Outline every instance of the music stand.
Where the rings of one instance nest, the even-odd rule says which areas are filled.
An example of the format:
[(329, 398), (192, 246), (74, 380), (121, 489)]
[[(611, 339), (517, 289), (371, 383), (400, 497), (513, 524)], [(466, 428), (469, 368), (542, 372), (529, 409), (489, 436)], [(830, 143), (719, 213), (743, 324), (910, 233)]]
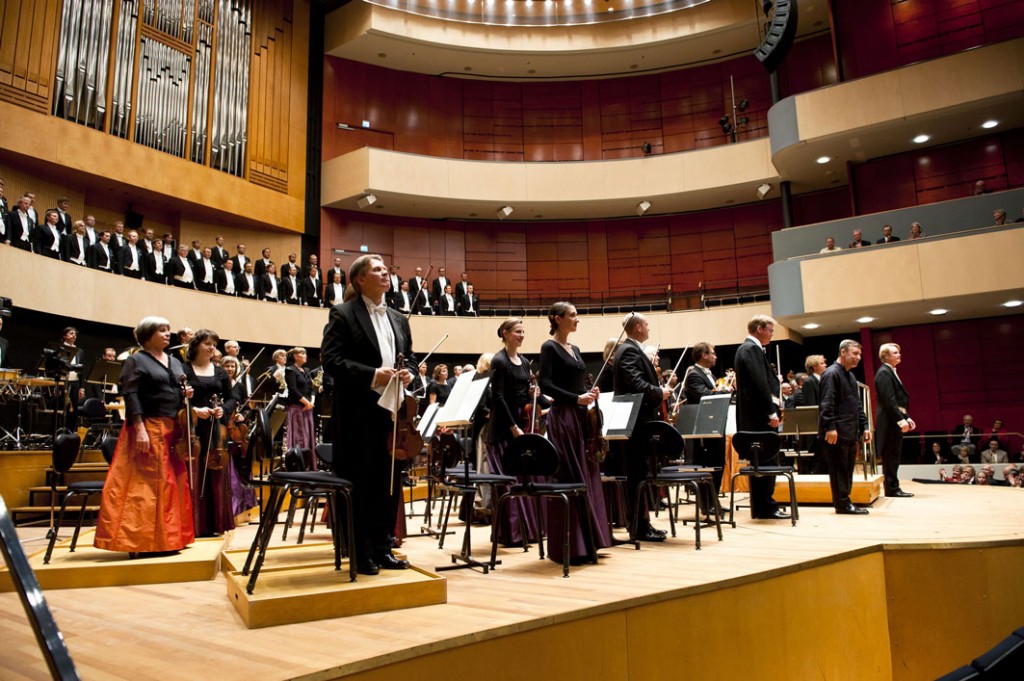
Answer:
[[(471, 428), (474, 416), (485, 394), (490, 378), (486, 377), (477, 378), (475, 372), (464, 372), (460, 375), (445, 404), (440, 410), (434, 422), (433, 427), (444, 427), (456, 433), (463, 448), (463, 475), (460, 487), (464, 500), (469, 492), (471, 476), (469, 457), (464, 445), (466, 432)], [(451, 555), (451, 565), (437, 567), (434, 571), (441, 571), (468, 568), (480, 568), (486, 575), (490, 568), (489, 564), (475, 560), (471, 553), (471, 534), (472, 518), (471, 514), (467, 516), (461, 552)], [(484, 477), (503, 478), (508, 476), (482, 476)], [(472, 491), (475, 495), (476, 487), (472, 485)], [(509, 479), (514, 482), (514, 478)]]
[(599, 395), (598, 403), (603, 415), (603, 435), (606, 440), (628, 440), (634, 430), (643, 398), (643, 394), (617, 394), (610, 392)]
[(814, 405), (786, 409), (781, 429), (780, 434), (795, 437), (794, 451), (797, 458), (802, 456), (800, 447), (800, 436), (817, 435), (818, 429), (819, 406)]
[(86, 380), (86, 384), (101, 385), (103, 394), (105, 395), (107, 386), (115, 385), (119, 383), (123, 362), (100, 359), (94, 363)]

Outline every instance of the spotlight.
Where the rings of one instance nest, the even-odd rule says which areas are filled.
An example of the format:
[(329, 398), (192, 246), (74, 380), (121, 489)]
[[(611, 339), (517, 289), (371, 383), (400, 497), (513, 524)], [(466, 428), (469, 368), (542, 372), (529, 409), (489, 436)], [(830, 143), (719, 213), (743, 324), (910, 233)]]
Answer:
[(740, 117), (737, 121), (737, 126), (745, 125), (749, 123), (749, 118), (744, 116), (745, 117)]
[(642, 216), (650, 209), (652, 205), (650, 201), (646, 200), (642, 200), (637, 204), (636, 208), (636, 212), (638, 216)]
[(646, 156), (652, 154), (652, 146), (649, 142), (645, 141), (641, 146), (642, 153)]
[(369, 193), (357, 200), (357, 204), (359, 208), (366, 208), (376, 203), (378, 199), (374, 194)]
[(726, 124), (722, 126), (722, 129), (725, 134), (729, 134), (732, 130), (733, 128), (731, 124), (727, 123)]
[(723, 127), (729, 123), (729, 116), (727, 115), (723, 115), (719, 120), (719, 125)]
[(737, 106), (737, 109), (742, 112), (743, 111), (749, 106), (749, 101), (746, 99), (741, 99)]
[(757, 188), (757, 196), (759, 200), (763, 200), (772, 189), (771, 185), (767, 183), (764, 183)]
[(514, 209), (510, 205), (506, 205), (498, 209), (497, 216), (499, 220), (503, 220), (508, 217), (513, 213)]

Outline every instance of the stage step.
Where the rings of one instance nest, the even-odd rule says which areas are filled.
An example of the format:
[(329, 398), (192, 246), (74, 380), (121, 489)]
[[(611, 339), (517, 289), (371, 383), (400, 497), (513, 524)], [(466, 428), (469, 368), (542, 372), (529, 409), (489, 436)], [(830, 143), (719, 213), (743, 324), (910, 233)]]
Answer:
[[(48, 518), (51, 511), (51, 505), (31, 505), (27, 506), (14, 507), (9, 510), (13, 522), (17, 525), (25, 520), (19, 520), (19, 516), (27, 515), (36, 516), (42, 516)], [(79, 505), (75, 505), (73, 509), (69, 506), (67, 511), (65, 520), (72, 523), (72, 519), (77, 519), (77, 515), (80, 508), (80, 501)], [(85, 510), (87, 515), (97, 514), (99, 510), (99, 505), (86, 505)], [(59, 513), (60, 508), (59, 504), (52, 508), (55, 515)]]

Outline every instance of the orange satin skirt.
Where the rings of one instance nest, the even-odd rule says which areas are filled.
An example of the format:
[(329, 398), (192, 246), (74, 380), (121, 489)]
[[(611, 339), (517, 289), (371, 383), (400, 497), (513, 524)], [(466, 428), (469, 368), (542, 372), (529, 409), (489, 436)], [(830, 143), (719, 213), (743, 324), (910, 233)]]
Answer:
[(195, 541), (191, 500), (185, 463), (174, 454), (175, 420), (164, 416), (143, 419), (151, 444), (148, 452), (142, 453), (136, 449), (134, 428), (126, 423), (122, 429), (104, 486), (93, 546), (105, 550), (129, 552), (159, 552), (180, 550)]

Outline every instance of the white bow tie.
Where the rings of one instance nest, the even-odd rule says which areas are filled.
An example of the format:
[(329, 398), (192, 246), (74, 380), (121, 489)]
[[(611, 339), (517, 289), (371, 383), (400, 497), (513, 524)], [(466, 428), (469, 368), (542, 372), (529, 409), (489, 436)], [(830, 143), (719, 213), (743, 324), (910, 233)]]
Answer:
[(379, 315), (386, 315), (387, 307), (386, 303), (379, 305), (375, 305), (370, 308), (371, 312), (375, 313)]

